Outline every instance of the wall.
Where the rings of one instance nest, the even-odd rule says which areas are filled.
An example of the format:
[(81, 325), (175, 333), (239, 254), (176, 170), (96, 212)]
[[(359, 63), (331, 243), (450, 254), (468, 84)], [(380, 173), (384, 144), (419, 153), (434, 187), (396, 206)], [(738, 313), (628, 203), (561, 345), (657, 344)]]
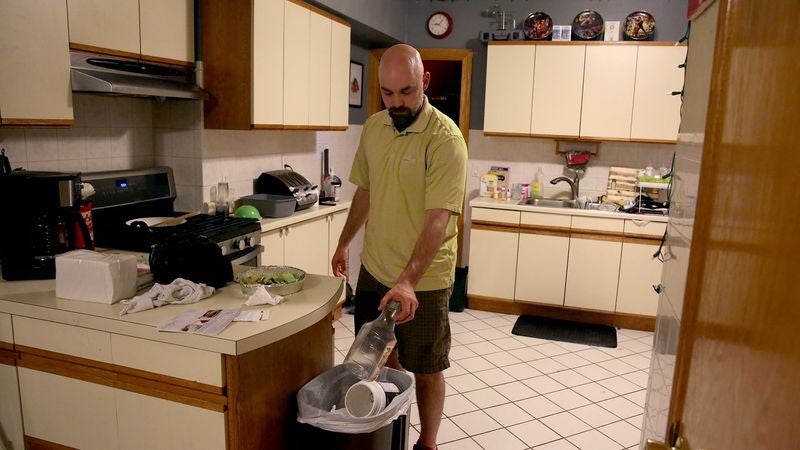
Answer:
[(399, 41), (404, 40), (406, 31), (406, 6), (404, 1), (390, 0), (311, 0), (307, 2), (328, 10), (333, 11), (351, 21), (356, 40), (367, 39), (376, 39), (385, 40), (383, 36), (379, 38), (372, 36), (373, 32)]
[(83, 172), (151, 167), (154, 163), (152, 123), (152, 101), (148, 99), (102, 96), (87, 94), (73, 94), (73, 101), (75, 120), (74, 126), (69, 128), (14, 128), (0, 127), (0, 147), (4, 148), (14, 168), (21, 167), (28, 170)]

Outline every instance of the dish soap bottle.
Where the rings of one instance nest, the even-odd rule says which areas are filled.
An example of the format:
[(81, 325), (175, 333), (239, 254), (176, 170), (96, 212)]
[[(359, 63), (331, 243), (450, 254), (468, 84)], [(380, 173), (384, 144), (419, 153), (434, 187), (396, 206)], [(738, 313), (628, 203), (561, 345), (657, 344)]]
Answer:
[(377, 379), (380, 370), (388, 358), (396, 343), (396, 339), (394, 331), (395, 323), (392, 317), (402, 308), (399, 301), (390, 301), (378, 318), (362, 326), (343, 363), (346, 367), (360, 379), (371, 381)]
[(544, 175), (542, 169), (539, 167), (532, 184), (532, 191), (531, 196), (534, 198), (543, 198), (543, 189)]

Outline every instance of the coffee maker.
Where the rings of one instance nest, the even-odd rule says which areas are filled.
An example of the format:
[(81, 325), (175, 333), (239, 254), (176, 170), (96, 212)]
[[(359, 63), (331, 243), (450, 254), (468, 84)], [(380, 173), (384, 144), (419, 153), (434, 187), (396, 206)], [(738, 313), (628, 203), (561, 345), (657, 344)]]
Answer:
[(55, 255), (77, 248), (93, 248), (93, 242), (87, 226), (80, 212), (81, 192), (80, 173), (45, 172), (17, 170), (0, 176), (0, 193), (7, 203), (5, 218), (0, 223), (0, 263), (2, 267), (2, 275), (5, 280), (55, 279)]

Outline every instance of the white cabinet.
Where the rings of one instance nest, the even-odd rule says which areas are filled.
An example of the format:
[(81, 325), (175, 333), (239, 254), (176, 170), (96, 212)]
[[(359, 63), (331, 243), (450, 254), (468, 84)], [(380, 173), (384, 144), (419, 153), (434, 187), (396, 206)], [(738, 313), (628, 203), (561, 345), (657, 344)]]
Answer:
[(338, 245), (339, 238), (344, 228), (348, 215), (348, 211), (340, 211), (327, 216), (329, 225), (329, 233), (328, 260), (327, 258), (328, 266), (328, 275), (332, 276), (333, 275), (330, 263)]
[(523, 212), (521, 218), (516, 274), (515, 301), (549, 304), (563, 306), (570, 240), (570, 226), (571, 218), (568, 216)]
[(576, 216), (572, 218), (567, 279), (564, 305), (573, 307), (607, 311), (614, 311), (615, 307), (624, 221), (617, 219)]
[[(255, 0), (253, 4), (253, 23), (259, 26), (253, 26), (252, 35), (252, 124), (275, 125), (280, 126), (283, 122), (284, 88), (283, 84), (284, 76), (282, 62), (284, 58), (284, 1), (277, 1)], [(217, 61), (204, 62), (207, 69), (210, 62), (213, 75)], [(234, 96), (234, 92), (227, 92), (223, 95)], [(214, 55), (216, 48), (212, 45), (210, 49)], [(235, 94), (248, 94), (242, 91)], [(242, 77), (250, 74), (243, 73)], [(211, 85), (214, 86), (214, 78)], [(245, 64), (242, 60), (241, 65)]]
[(659, 245), (655, 243), (648, 243), (643, 240), (633, 240), (627, 238), (623, 240), (616, 305), (616, 311), (626, 313), (652, 316), (656, 315), (658, 304), (658, 295), (652, 286), (659, 284), (661, 278), (662, 262), (653, 256), (658, 251)]
[(19, 394), (16, 361), (16, 354), (12, 351), (14, 342), (11, 314), (0, 313), (0, 400), (0, 424), (2, 428), (4, 442), (9, 442), (12, 449), (24, 449), (24, 445), (22, 415)]
[(517, 268), (517, 254), (519, 239), (518, 228), (521, 214), (517, 211), (472, 208), (468, 281), (468, 294), (505, 300), (513, 301)]
[(284, 265), (284, 238), (285, 228), (282, 228), (262, 233), (261, 238), (261, 244), (264, 248), (261, 258), (261, 264), (266, 266), (269, 265)]
[(628, 140), (630, 136), (632, 109), (636, 70), (637, 47), (633, 45), (598, 45), (596, 46), (587, 46), (584, 76), (584, 85), (580, 133), (580, 138)]
[(192, 0), (68, 0), (70, 46), (75, 49), (98, 52), (162, 62), (182, 64), (194, 61), (194, 4)]
[(345, 129), (349, 124), (349, 87), (350, 63), (350, 28), (346, 23), (332, 19), (331, 28), (331, 55), (330, 90), (330, 128), (335, 129)]
[(308, 99), (308, 118), (307, 125), (316, 126), (330, 126), (331, 70), (331, 28), (332, 20), (327, 17), (316, 14), (310, 14), (309, 21), (310, 28), (309, 32), (308, 73), (309, 78), (307, 87)]
[(287, 1), (285, 5), (284, 20), (284, 58), (283, 62), (284, 82), (283, 124), (289, 127), (303, 127), (309, 124), (309, 107), (310, 59), (310, 11), (298, 4)]
[(577, 138), (580, 131), (581, 109), (583, 90), (584, 64), (586, 45), (536, 45), (532, 108), (530, 130), (531, 135), (567, 137)]
[(484, 131), (497, 133), (526, 135), (530, 134), (532, 96), (534, 76), (534, 69), (536, 46), (530, 45), (492, 45), (488, 45), (485, 102)]
[(677, 135), (680, 122), (681, 97), (671, 93), (681, 91), (683, 85), (684, 69), (677, 67), (685, 61), (687, 46), (639, 46), (637, 59), (632, 122), (630, 135), (631, 139), (640, 140), (659, 140), (674, 141)]
[(0, 5), (0, 64), (3, 68), (0, 72), (0, 125), (71, 125), (74, 120), (70, 80), (69, 43), (66, 3), (43, 0), (4, 0)]

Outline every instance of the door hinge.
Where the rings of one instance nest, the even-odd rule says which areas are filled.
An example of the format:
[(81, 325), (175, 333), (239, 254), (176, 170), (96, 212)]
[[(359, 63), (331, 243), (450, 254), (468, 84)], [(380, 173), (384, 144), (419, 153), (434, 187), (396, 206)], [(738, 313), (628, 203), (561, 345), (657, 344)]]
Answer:
[(681, 429), (680, 422), (675, 421), (670, 424), (667, 437), (667, 442), (673, 443), (670, 445), (665, 444), (667, 443), (650, 440), (646, 440), (645, 450), (692, 450), (687, 440), (679, 435)]

